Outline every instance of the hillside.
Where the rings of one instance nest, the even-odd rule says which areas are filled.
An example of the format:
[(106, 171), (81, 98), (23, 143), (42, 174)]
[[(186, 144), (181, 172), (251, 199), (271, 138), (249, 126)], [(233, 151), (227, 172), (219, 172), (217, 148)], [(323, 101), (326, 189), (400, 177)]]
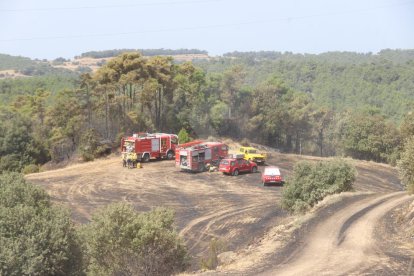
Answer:
[(96, 51), (92, 51), (84, 53), (71, 59), (57, 58), (53, 60), (40, 60), (36, 59), (34, 60), (27, 57), (15, 56), (4, 54), (0, 54), (0, 79), (17, 78), (21, 77), (62, 74), (73, 72), (77, 74), (95, 71), (108, 61), (108, 60), (126, 52), (139, 52), (148, 57), (159, 55), (160, 56), (172, 56), (176, 62), (188, 62), (200, 60), (210, 60), (210, 57), (206, 51), (191, 49), (181, 49), (177, 50), (163, 49), (116, 49), (118, 50)]
[[(144, 164), (144, 168), (130, 170), (122, 167), (119, 156), (113, 156), (108, 158), (88, 163), (74, 165), (61, 169), (28, 175), (27, 179), (45, 189), (52, 197), (55, 202), (64, 204), (72, 210), (75, 222), (86, 223), (95, 209), (116, 201), (124, 201), (132, 203), (138, 211), (146, 211), (156, 206), (166, 206), (175, 210), (178, 230), (187, 242), (187, 246), (194, 257), (192, 269), (198, 269), (201, 258), (205, 258), (211, 238), (215, 237), (225, 242), (227, 251), (242, 252), (262, 239), (273, 227), (283, 225), (292, 220), (288, 213), (279, 207), (283, 188), (279, 186), (262, 187), (260, 183), (260, 173), (252, 174), (242, 174), (237, 177), (225, 176), (218, 172), (193, 174), (181, 172), (176, 168), (173, 161), (155, 161)], [(358, 175), (355, 185), (356, 195), (368, 193), (387, 194), (402, 190), (395, 169), (386, 165), (360, 161), (353, 161), (358, 171)], [(297, 160), (321, 160), (321, 158), (284, 154), (271, 150), (268, 163), (281, 167), (284, 176), (288, 176)], [(263, 255), (260, 260), (260, 264), (266, 264), (266, 259)], [(231, 143), (233, 150), (237, 149), (239, 144)]]
[(243, 86), (248, 90), (272, 78), (276, 78), (292, 89), (311, 95), (318, 106), (340, 112), (351, 108), (361, 110), (369, 108), (374, 108), (396, 122), (400, 122), (403, 115), (410, 110), (414, 104), (414, 87), (413, 83), (414, 67), (414, 50), (383, 50), (378, 53), (330, 52), (318, 54), (298, 54), (267, 51), (255, 52), (235, 52), (227, 53), (220, 57), (210, 57), (206, 51), (181, 49), (182, 50), (158, 49), (116, 49), (118, 50), (94, 51), (83, 53), (71, 60), (59, 58), (50, 61), (44, 60), (32, 60), (28, 58), (5, 55), (0, 55), (0, 79), (30, 76), (59, 75), (71, 75), (75, 77), (82, 73), (94, 72), (112, 58), (123, 52), (130, 51), (141, 52), (145, 56), (150, 57), (155, 55), (170, 56), (178, 63), (190, 61), (201, 67), (208, 74), (213, 76), (217, 73), (221, 74), (236, 66), (242, 66), (244, 74)]
[[(108, 62), (108, 61), (114, 57), (97, 57), (100, 55), (82, 55), (81, 57), (77, 57), (73, 60), (66, 61), (59, 64), (51, 65), (56, 68), (60, 68), (80, 72), (94, 72), (98, 69), (104, 64)], [(165, 56), (171, 56), (174, 60), (174, 61), (179, 63), (184, 62), (193, 62), (199, 60), (210, 60), (211, 58), (206, 54), (175, 54), (173, 55), (162, 55)]]
[(196, 63), (208, 73), (223, 73), (235, 66), (241, 66), (245, 75), (245, 87), (256, 86), (272, 78), (279, 80), (292, 89), (306, 93), (314, 99), (316, 105), (339, 112), (350, 109), (363, 110), (369, 108), (374, 108), (386, 116), (398, 122), (405, 113), (411, 110), (414, 104), (414, 87), (413, 83), (414, 69), (414, 50), (383, 50), (376, 54), (370, 53), (340, 52), (330, 52), (318, 54), (301, 54), (274, 52), (236, 52), (224, 54), (223, 58), (212, 60), (208, 62), (202, 61)]
[[(89, 159), (99, 156), (99, 142), (119, 143), (118, 137), (136, 131), (179, 133), (183, 129), (193, 138), (213, 136), (224, 136), (236, 139), (244, 139), (276, 148), (282, 152), (324, 156), (347, 156), (359, 159), (396, 164), (403, 150), (405, 141), (413, 134), (411, 109), (414, 105), (414, 64), (411, 50), (389, 50), (374, 54), (342, 53), (327, 53), (316, 55), (302, 55), (276, 52), (238, 53), (222, 57), (183, 63), (166, 56), (143, 56), (137, 52), (124, 53), (108, 62), (109, 56), (120, 50), (87, 53), (72, 62), (60, 57), (52, 61), (53, 66), (36, 60), (37, 66), (49, 68), (43, 75), (11, 78), (0, 80), (0, 128), (11, 130), (0, 133), (0, 141), (16, 140), (20, 135), (26, 137), (20, 144), (1, 142), (0, 171), (10, 170), (21, 171), (52, 160), (59, 162), (84, 149), (94, 149), (81, 155)], [(205, 54), (201, 52), (161, 50), (152, 54), (183, 54), (187, 58)], [(9, 69), (8, 74), (24, 74), (16, 69)], [(33, 66), (28, 60), (17, 58), (19, 62)]]
[(64, 69), (54, 68), (50, 62), (46, 60), (33, 60), (29, 58), (25, 57), (16, 56), (12, 56), (4, 54), (0, 54), (0, 79), (22, 77), (42, 76), (47, 75), (60, 75), (58, 76), (67, 75), (74, 75), (69, 71)]

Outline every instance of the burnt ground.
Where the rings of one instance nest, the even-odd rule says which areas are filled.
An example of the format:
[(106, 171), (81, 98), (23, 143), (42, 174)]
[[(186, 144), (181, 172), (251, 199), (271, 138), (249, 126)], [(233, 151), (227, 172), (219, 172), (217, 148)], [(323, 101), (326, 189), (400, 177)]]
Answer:
[[(283, 224), (289, 218), (289, 214), (280, 208), (281, 194), (284, 187), (278, 186), (262, 187), (260, 183), (260, 173), (250, 174), (242, 174), (236, 177), (223, 175), (217, 172), (189, 173), (179, 171), (175, 166), (174, 161), (154, 161), (143, 164), (143, 169), (129, 169), (122, 167), (120, 157), (114, 156), (88, 163), (74, 165), (61, 169), (34, 174), (27, 176), (28, 180), (44, 188), (51, 196), (54, 202), (67, 206), (71, 209), (74, 221), (78, 223), (87, 223), (95, 209), (113, 202), (124, 201), (133, 204), (138, 211), (147, 211), (159, 205), (175, 209), (177, 230), (185, 239), (193, 259), (193, 270), (198, 268), (202, 257), (206, 254), (210, 240), (215, 237), (226, 243), (226, 250), (236, 252), (252, 245), (274, 226)], [(389, 166), (370, 162), (354, 161), (359, 174), (354, 189), (361, 192), (388, 193), (402, 190), (395, 169)], [(321, 160), (317, 158), (275, 153), (271, 153), (268, 164), (280, 166), (283, 175), (288, 176), (297, 160)], [(265, 261), (259, 271), (266, 271), (268, 267)]]

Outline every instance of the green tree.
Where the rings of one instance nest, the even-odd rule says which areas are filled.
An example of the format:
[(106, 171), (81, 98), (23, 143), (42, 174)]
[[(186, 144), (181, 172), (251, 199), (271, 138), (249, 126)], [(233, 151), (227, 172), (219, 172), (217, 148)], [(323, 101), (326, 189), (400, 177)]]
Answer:
[(228, 106), (227, 104), (221, 101), (218, 101), (211, 107), (210, 112), (210, 116), (211, 122), (210, 122), (213, 128), (217, 133), (217, 134), (222, 135), (226, 133), (229, 127), (229, 121), (227, 116)]
[(92, 161), (97, 157), (99, 156), (102, 150), (99, 142), (101, 138), (97, 132), (93, 129), (89, 129), (85, 131), (84, 131), (80, 139), (80, 143), (79, 148), (81, 155), (84, 161)]
[(49, 151), (53, 161), (61, 161), (65, 159), (69, 159), (72, 153), (77, 149), (82, 133), (86, 128), (88, 119), (82, 108), (82, 102), (79, 97), (79, 91), (73, 90), (63, 90), (56, 97), (54, 103), (49, 109), (46, 123), (49, 130)]
[(382, 116), (376, 113), (372, 114), (365, 112), (360, 112), (356, 113), (352, 112), (345, 115), (338, 123), (339, 146), (343, 153), (348, 156), (359, 159), (372, 160), (378, 162), (386, 162), (395, 163), (401, 144), (401, 138), (398, 130), (392, 122), (388, 121)]
[(409, 139), (408, 139), (404, 145), (404, 148), (401, 154), (401, 158), (400, 159), (397, 163), (397, 165), (402, 182), (406, 187), (409, 193), (412, 194), (414, 193), (414, 136), (413, 136)]
[(30, 121), (18, 114), (5, 111), (4, 113), (0, 112), (0, 173), (3, 171), (21, 171), (26, 165), (43, 163), (48, 160), (48, 155), (46, 149), (39, 142), (35, 140), (32, 134)]
[(0, 275), (83, 275), (81, 247), (68, 211), (61, 208), (52, 206), (49, 196), (41, 189), (26, 182), (21, 175), (14, 173), (0, 174), (0, 242), (1, 246), (0, 255)]
[(240, 91), (244, 81), (245, 75), (244, 67), (240, 65), (236, 65), (225, 71), (223, 75), (222, 92), (223, 90), (222, 99), (228, 106), (228, 119), (230, 119), (234, 116), (233, 111), (235, 107), (235, 104), (237, 100), (238, 92)]
[(91, 223), (85, 227), (83, 231), (84, 241), (86, 245), (89, 258), (88, 272), (93, 275), (170, 275), (184, 270), (187, 266), (188, 257), (184, 244), (178, 236), (174, 229), (173, 224), (174, 216), (172, 212), (165, 209), (159, 208), (147, 213), (139, 213), (135, 212), (132, 206), (122, 203), (118, 203), (107, 206), (93, 215)]
[(187, 129), (182, 128), (178, 134), (178, 139), (180, 144), (186, 143), (191, 141), (191, 139), (187, 131), (185, 130)]
[(401, 135), (403, 138), (404, 139), (408, 139), (414, 136), (414, 112), (410, 112), (406, 114), (405, 114), (401, 123), (400, 128)]

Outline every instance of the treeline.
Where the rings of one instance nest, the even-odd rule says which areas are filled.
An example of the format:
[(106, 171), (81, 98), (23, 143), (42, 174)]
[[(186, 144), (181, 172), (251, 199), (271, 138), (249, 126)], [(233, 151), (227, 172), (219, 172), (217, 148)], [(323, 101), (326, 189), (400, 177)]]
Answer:
[[(246, 138), (252, 141), (275, 147), (284, 152), (325, 156), (343, 155), (363, 159), (394, 164), (399, 159), (406, 140), (414, 133), (409, 126), (409, 122), (414, 120), (411, 110), (414, 96), (414, 63), (410, 61), (396, 64), (384, 61), (349, 65), (335, 62), (285, 61), (266, 61), (250, 64), (244, 59), (222, 59), (195, 65), (191, 63), (176, 64), (171, 57), (144, 57), (136, 52), (123, 54), (111, 60), (96, 72), (81, 75), (77, 82), (58, 93), (41, 85), (19, 95), (17, 82), (25, 83), (26, 79), (10, 81), (8, 93), (0, 86), (4, 95), (9, 95), (7, 104), (1, 108), (0, 135), (0, 170), (22, 170), (29, 164), (40, 164), (48, 160), (59, 161), (69, 158), (74, 152), (79, 152), (87, 161), (105, 153), (111, 143), (116, 146), (122, 135), (138, 131), (171, 132), (177, 133), (184, 128), (192, 137), (225, 136), (239, 139)], [(36, 169), (31, 165), (26, 171)]]
[(336, 51), (317, 54), (312, 54), (304, 53), (304, 54), (288, 52), (268, 51), (260, 51), (240, 52), (236, 51), (223, 54), (224, 57), (233, 58), (239, 58), (249, 60), (274, 60), (279, 59), (290, 60), (294, 60), (298, 61), (303, 60), (324, 62), (328, 62), (330, 63), (335, 62), (349, 64), (359, 64), (368, 63), (374, 61), (386, 60), (393, 63), (402, 64), (414, 60), (414, 50), (397, 50), (385, 49), (376, 54), (371, 53), (343, 52)]
[[(208, 53), (207, 51), (195, 49), (175, 49), (177, 50), (170, 49), (166, 49), (160, 48), (162, 49), (119, 49), (99, 51), (91, 51), (83, 53), (79, 56), (82, 58), (85, 57), (98, 58), (102, 58), (115, 57), (121, 54), (131, 52), (138, 52), (145, 56), (169, 55), (173, 55), (196, 54), (203, 54), (207, 55)], [(78, 56), (74, 58), (79, 58)]]
[[(414, 108), (414, 85), (413, 81), (414, 69), (414, 50), (384, 50), (377, 54), (339, 53), (334, 52), (317, 55), (269, 52), (247, 53), (239, 53), (232, 58), (223, 58), (207, 61), (198, 61), (197, 65), (209, 73), (217, 73), (221, 74), (230, 68), (236, 66), (242, 66), (245, 73), (245, 84), (249, 86), (254, 87), (275, 76), (284, 82), (289, 88), (309, 94), (314, 100), (316, 105), (341, 113), (347, 109), (362, 110), (369, 108), (376, 108), (380, 113), (398, 123), (405, 114)], [(275, 58), (267, 58), (273, 54)]]

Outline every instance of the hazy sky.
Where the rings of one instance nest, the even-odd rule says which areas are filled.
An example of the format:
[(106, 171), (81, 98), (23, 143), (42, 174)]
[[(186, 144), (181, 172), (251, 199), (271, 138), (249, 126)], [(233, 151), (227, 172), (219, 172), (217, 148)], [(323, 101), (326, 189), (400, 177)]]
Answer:
[(50, 59), (59, 57), (70, 58), (87, 51), (127, 48), (195, 48), (208, 51), (210, 55), (220, 55), (226, 52), (237, 51), (257, 51), (261, 50), (288, 51), (299, 53), (319, 53), (329, 51), (377, 52), (382, 49), (414, 49), (414, 1), (394, 0), (349, 0), (345, 1), (325, 0), (294, 0), (290, 1), (272, 0), (239, 1), (235, 0), (103, 0), (64, 0), (60, 1), (44, 0), (0, 0), (0, 53)]

